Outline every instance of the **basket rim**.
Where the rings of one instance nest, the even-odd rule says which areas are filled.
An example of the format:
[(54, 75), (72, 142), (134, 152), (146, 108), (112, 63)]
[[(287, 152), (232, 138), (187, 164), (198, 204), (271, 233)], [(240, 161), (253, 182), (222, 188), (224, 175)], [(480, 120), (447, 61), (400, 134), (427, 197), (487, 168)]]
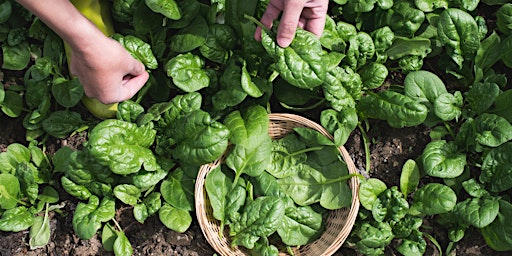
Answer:
[[(197, 176), (194, 193), (196, 217), (199, 223), (202, 232), (208, 242), (216, 252), (223, 256), (240, 255), (249, 255), (244, 248), (238, 247), (231, 247), (226, 237), (220, 238), (217, 232), (213, 232), (210, 228), (213, 226), (218, 225), (218, 221), (214, 219), (212, 220), (207, 218), (207, 207), (211, 207), (208, 200), (204, 186), (204, 182), (207, 174), (223, 162), (227, 154), (223, 154), (221, 157), (210, 163), (202, 165)], [(337, 234), (326, 250), (316, 255), (329, 256), (335, 253), (343, 244), (350, 233), (356, 220), (360, 205), (358, 196), (359, 182), (359, 178), (355, 176), (349, 180), (349, 184), (352, 194), (351, 204), (342, 229)], [(286, 113), (268, 113), (270, 123), (275, 122), (293, 122), (295, 127), (302, 126), (312, 128), (318, 131), (331, 140), (335, 138), (323, 127), (319, 124), (309, 119), (299, 115)], [(359, 173), (352, 159), (344, 146), (339, 146), (338, 149), (347, 166), (349, 173), (354, 174)], [(346, 208), (330, 211), (329, 219), (339, 211), (347, 212)], [(307, 250), (309, 246), (318, 242), (320, 239), (319, 239), (301, 247), (300, 250)], [(298, 252), (296, 247), (294, 247), (295, 255), (307, 255)], [(279, 255), (289, 255), (280, 251)]]

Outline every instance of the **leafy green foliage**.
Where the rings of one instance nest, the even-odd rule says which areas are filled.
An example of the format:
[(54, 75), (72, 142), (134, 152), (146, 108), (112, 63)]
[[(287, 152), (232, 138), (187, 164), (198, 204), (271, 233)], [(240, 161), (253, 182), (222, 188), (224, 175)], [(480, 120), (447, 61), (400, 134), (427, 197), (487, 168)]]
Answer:
[[(284, 214), (278, 213), (284, 224), (274, 231), (289, 244), (300, 245), (310, 242), (321, 232), (319, 205), (330, 209), (346, 205), (350, 198), (339, 196), (348, 190), (343, 173), (325, 170), (346, 170), (335, 161), (331, 147), (344, 145), (353, 131), (358, 127), (369, 150), (365, 127), (373, 119), (381, 119), (396, 128), (424, 125), (431, 128), (431, 141), (416, 160), (408, 160), (403, 167), (399, 187), (371, 178), (361, 183), (360, 196), (362, 208), (351, 239), (360, 254), (380, 254), (385, 246), (396, 245), (395, 252), (406, 255), (424, 254), (426, 233), (421, 226), (423, 218), (431, 215), (450, 231), (446, 255), (469, 227), (480, 231), (491, 248), (501, 251), (511, 250), (510, 233), (506, 221), (510, 216), (510, 200), (507, 193), (512, 186), (510, 155), (512, 135), (511, 91), (508, 74), (512, 65), (511, 4), (504, 0), (460, 1), (430, 0), (402, 1), (331, 1), (324, 33), (319, 38), (300, 28), (290, 47), (280, 48), (275, 41), (277, 21), (272, 30), (264, 29), (261, 42), (254, 40), (255, 23), (261, 16), (268, 1), (208, 1), (113, 0), (112, 13), (119, 31), (113, 37), (150, 70), (150, 81), (132, 100), (119, 103), (116, 119), (100, 121), (80, 113), (83, 91), (78, 81), (68, 75), (62, 40), (20, 5), (10, 1), (0, 2), (0, 37), (4, 75), (23, 74), (23, 79), (5, 79), (0, 87), (0, 110), (8, 118), (21, 118), (29, 146), (13, 143), (0, 156), (0, 229), (6, 231), (31, 230), (29, 244), (34, 248), (44, 245), (48, 236), (48, 212), (62, 207), (50, 187), (59, 185), (68, 193), (80, 201), (74, 227), (80, 237), (90, 237), (101, 229), (105, 236), (104, 246), (117, 255), (131, 254), (131, 245), (110, 213), (119, 207), (132, 206), (135, 219), (141, 223), (157, 214), (166, 227), (182, 232), (188, 228), (192, 220), (193, 182), (199, 165), (212, 162), (226, 152), (226, 165), (213, 172), (210, 190), (220, 198), (229, 196), (214, 206), (223, 225), (256, 228), (248, 233), (240, 232), (236, 242), (252, 247), (255, 253), (277, 253), (267, 238), (256, 238), (255, 234), (266, 234), (272, 230), (258, 229), (250, 215), (241, 213), (245, 206), (255, 201), (249, 192), (259, 196), (278, 196), (286, 199), (273, 203), (285, 206)], [(268, 113), (277, 109), (312, 114), (334, 137), (333, 143), (323, 143), (316, 134), (301, 133), (272, 142), (268, 137)], [(44, 148), (50, 136), (63, 139), (87, 131), (87, 140), (79, 150), (62, 147), (54, 156), (46, 156)], [(439, 179), (436, 185), (424, 184), (424, 176)], [(302, 182), (312, 185), (301, 198)], [(294, 199), (304, 205), (291, 207)], [(479, 11), (483, 5), (491, 13)], [(269, 208), (268, 215), (278, 214)]]

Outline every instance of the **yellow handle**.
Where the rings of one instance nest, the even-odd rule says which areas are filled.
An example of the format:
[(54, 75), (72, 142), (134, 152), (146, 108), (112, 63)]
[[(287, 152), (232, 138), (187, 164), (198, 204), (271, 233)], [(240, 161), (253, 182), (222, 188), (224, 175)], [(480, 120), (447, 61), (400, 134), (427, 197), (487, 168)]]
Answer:
[[(79, 11), (102, 31), (105, 35), (110, 36), (115, 33), (108, 1), (102, 0), (71, 0), (71, 2)], [(85, 96), (85, 94), (81, 101), (90, 112), (92, 114), (98, 118), (102, 119), (106, 119), (115, 117), (117, 110), (118, 103), (108, 104), (103, 104), (96, 99)], [(65, 44), (66, 55), (69, 63), (71, 58), (70, 53), (71, 52), (69, 46)]]

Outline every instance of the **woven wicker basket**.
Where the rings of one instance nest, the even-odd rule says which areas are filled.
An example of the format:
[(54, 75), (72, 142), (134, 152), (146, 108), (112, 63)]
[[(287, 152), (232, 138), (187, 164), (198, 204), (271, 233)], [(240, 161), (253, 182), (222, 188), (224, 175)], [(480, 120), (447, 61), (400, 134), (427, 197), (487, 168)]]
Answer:
[[(350, 208), (346, 207), (338, 210), (331, 211), (327, 219), (325, 232), (315, 241), (306, 245), (298, 247), (293, 247), (294, 255), (299, 256), (309, 255), (307, 256), (332, 255), (341, 247), (351, 231), (358, 213), (359, 207), (358, 190), (359, 182), (357, 177), (353, 177), (349, 181), (352, 193), (352, 200)], [(209, 203), (204, 186), (205, 179), (208, 173), (223, 162), (225, 155), (224, 155), (212, 163), (201, 166), (196, 182), (195, 189), (195, 205), (197, 218), (203, 233), (210, 244), (219, 254), (224, 256), (243, 255), (250, 255), (243, 247), (232, 247), (229, 238), (228, 228), (224, 228), (224, 234), (221, 238), (219, 235), (219, 221), (214, 218), (211, 206)], [(280, 138), (291, 132), (294, 127), (306, 127), (313, 128), (332, 140), (332, 136), (320, 125), (303, 117), (291, 114), (270, 114), (269, 135), (274, 139)], [(348, 167), (349, 173), (357, 173), (357, 169), (345, 148), (342, 146), (338, 148), (342, 156)], [(279, 255), (289, 255), (281, 251)]]

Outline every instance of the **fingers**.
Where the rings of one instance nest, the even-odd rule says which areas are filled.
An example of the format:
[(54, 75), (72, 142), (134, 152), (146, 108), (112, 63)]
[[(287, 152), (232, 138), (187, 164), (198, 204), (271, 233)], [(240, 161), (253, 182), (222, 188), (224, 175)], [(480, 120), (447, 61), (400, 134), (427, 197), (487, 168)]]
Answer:
[(296, 30), (299, 24), (299, 20), (301, 16), (302, 11), (304, 7), (304, 2), (300, 1), (287, 1), (283, 7), (283, 13), (279, 24), (277, 37), (276, 39), (278, 44), (282, 47), (286, 47), (290, 45), (295, 35)]
[(143, 70), (142, 72), (137, 74), (138, 75), (127, 75), (123, 78), (122, 85), (120, 88), (119, 101), (122, 101), (127, 100), (133, 97), (145, 84), (149, 78), (149, 74), (147, 71)]
[[(264, 26), (270, 29), (272, 26), (273, 21), (277, 19), (279, 16), (281, 12), (282, 8), (282, 6), (278, 6), (273, 3), (276, 1), (270, 1), (268, 4), (266, 9), (260, 21)], [(255, 33), (255, 39), (258, 41), (262, 40), (261, 39), (261, 32), (262, 28), (258, 26)]]
[[(266, 10), (261, 19), (261, 23), (268, 28), (271, 28), (274, 20), (278, 19), (280, 14), (282, 13), (280, 20), (276, 39), (279, 46), (286, 47), (290, 45), (295, 36), (295, 33), (298, 27), (303, 28), (320, 37), (324, 30), (325, 22), (329, 0), (270, 0)], [(254, 35), (256, 40), (261, 41), (261, 28), (258, 27)]]

